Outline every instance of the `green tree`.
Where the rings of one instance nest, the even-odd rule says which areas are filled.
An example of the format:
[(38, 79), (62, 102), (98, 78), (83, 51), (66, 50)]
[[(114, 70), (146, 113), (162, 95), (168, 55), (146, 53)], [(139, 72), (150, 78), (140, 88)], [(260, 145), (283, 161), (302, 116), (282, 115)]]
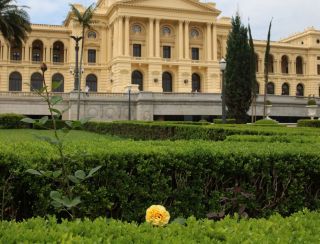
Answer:
[(238, 14), (232, 18), (232, 29), (228, 37), (227, 46), (227, 54), (226, 58), (227, 66), (225, 74), (226, 94), (226, 104), (228, 108), (228, 116), (236, 119), (236, 123), (241, 123), (246, 122), (248, 117), (247, 113), (249, 109), (251, 104), (252, 94), (252, 86), (250, 64), (250, 48), (248, 38), (248, 31), (246, 27), (241, 23), (241, 19)]
[(28, 33), (31, 29), (30, 19), (28, 14), (25, 10), (25, 7), (20, 7), (14, 4), (15, 0), (0, 0), (0, 31), (4, 38), (8, 41), (17, 45), (21, 45), (27, 38)]
[(80, 61), (80, 65), (79, 70), (80, 70), (78, 86), (78, 94), (77, 113), (77, 118), (79, 121), (80, 105), (80, 95), (81, 83), (82, 73), (83, 59), (83, 55), (85, 39), (85, 35), (86, 29), (91, 29), (91, 25), (94, 12), (95, 8), (95, 4), (91, 4), (82, 14), (76, 7), (76, 6), (71, 4), (70, 7), (71, 5), (72, 12), (82, 29), (82, 39), (81, 46)]
[(254, 44), (252, 36), (250, 24), (248, 27), (249, 36), (250, 52), (250, 70), (252, 89), (252, 121), (250, 122), (254, 123), (256, 119), (256, 110), (257, 92), (257, 84), (256, 71), (257, 67), (256, 66), (256, 58), (257, 58), (255, 53)]
[(267, 115), (266, 115), (267, 97), (267, 88), (269, 80), (269, 74), (270, 56), (270, 41), (271, 35), (272, 21), (271, 19), (269, 26), (267, 42), (265, 54), (264, 71), (265, 80), (264, 87), (264, 105), (263, 116), (265, 119)]

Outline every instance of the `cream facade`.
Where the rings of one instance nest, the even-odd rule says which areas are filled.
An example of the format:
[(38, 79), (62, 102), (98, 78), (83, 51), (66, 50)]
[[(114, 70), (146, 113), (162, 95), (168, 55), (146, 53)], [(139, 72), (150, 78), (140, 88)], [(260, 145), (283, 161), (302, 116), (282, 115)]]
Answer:
[[(220, 17), (221, 13), (214, 3), (202, 3), (197, 0), (98, 0), (91, 29), (86, 32), (81, 83), (83, 91), (87, 85), (91, 93), (97, 96), (126, 93), (128, 86), (136, 91), (169, 94), (186, 94), (186, 99), (189, 100), (189, 94), (195, 94), (214, 93), (219, 94), (221, 90), (221, 80), (219, 66), (219, 60), (226, 55), (228, 33), (231, 28), (231, 19), (226, 17)], [(0, 93), (10, 92), (16, 96), (21, 92), (28, 93), (34, 88), (42, 87), (42, 78), (40, 72), (40, 63), (45, 62), (49, 68), (45, 77), (50, 90), (56, 92), (71, 93), (74, 89), (75, 49), (75, 42), (69, 36), (81, 36), (81, 28), (70, 12), (62, 26), (46, 25), (32, 25), (32, 30), (27, 41), (20, 47), (12, 46), (0, 36)], [(320, 76), (320, 31), (310, 28), (303, 32), (271, 44), (270, 82), (268, 86), (268, 93), (273, 95), (301, 97), (312, 95), (319, 96)], [(257, 64), (257, 75), (260, 95), (264, 92), (264, 80), (263, 76), (264, 64), (265, 41), (255, 41)], [(63, 80), (63, 84), (58, 90), (51, 89), (52, 82)], [(80, 11), (84, 11), (84, 6), (76, 5)], [(193, 114), (197, 114), (196, 108)], [(165, 102), (170, 103), (170, 99)]]

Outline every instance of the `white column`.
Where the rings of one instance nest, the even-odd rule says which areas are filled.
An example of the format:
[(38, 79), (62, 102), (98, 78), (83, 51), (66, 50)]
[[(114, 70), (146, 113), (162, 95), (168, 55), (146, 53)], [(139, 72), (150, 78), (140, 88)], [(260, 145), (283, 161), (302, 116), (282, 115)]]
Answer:
[(212, 48), (212, 44), (211, 37), (212, 37), (211, 32), (211, 23), (207, 23), (207, 36), (206, 34), (207, 38), (206, 41), (207, 51), (206, 49), (207, 56), (207, 60), (210, 61), (212, 60), (212, 50), (211, 46)]
[(213, 24), (212, 38), (213, 50), (213, 60), (216, 61), (217, 61), (217, 51), (218, 53), (217, 44), (217, 29), (215, 24)]
[(107, 31), (107, 60), (109, 63), (112, 59), (113, 52), (112, 51), (112, 26), (110, 25), (106, 28), (108, 28)]
[(125, 19), (125, 56), (130, 56), (129, 50), (130, 50), (129, 46), (130, 44), (130, 39), (129, 41), (130, 36), (129, 38), (130, 34), (129, 23), (130, 17), (126, 16)]
[(190, 47), (189, 42), (189, 23), (190, 23), (189, 21), (185, 21), (185, 34), (184, 32), (185, 36), (185, 47), (184, 45), (185, 51), (185, 59), (190, 59), (189, 51)]
[(155, 24), (155, 45), (156, 57), (159, 58), (160, 56), (160, 19), (156, 19)]
[(149, 21), (149, 57), (154, 57), (154, 19), (150, 18)]
[(118, 22), (116, 19), (113, 24), (113, 57), (114, 59), (117, 55), (118, 57), (118, 34), (119, 36)]
[(183, 33), (183, 21), (179, 21), (179, 60), (182, 60), (183, 58), (183, 47), (184, 49), (183, 40), (184, 40)]
[(119, 19), (119, 33), (118, 46), (119, 44), (118, 48), (118, 52), (119, 56), (123, 56), (123, 46), (124, 44), (123, 39), (124, 41), (123, 34), (123, 16), (120, 16)]

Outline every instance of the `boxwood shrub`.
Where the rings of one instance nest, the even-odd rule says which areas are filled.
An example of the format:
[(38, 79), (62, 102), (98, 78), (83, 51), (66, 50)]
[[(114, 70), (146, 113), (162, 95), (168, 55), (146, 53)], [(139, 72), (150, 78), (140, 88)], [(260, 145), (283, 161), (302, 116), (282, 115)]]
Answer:
[(58, 225), (56, 218), (51, 218), (43, 219), (39, 218), (26, 220), (20, 223), (10, 222), (0, 222), (0, 242), (9, 244), (14, 243), (160, 243), (232, 243), (319, 243), (320, 237), (320, 213), (303, 211), (288, 218), (283, 218), (278, 215), (275, 215), (268, 219), (261, 219), (239, 220), (235, 218), (227, 218), (223, 221), (215, 222), (207, 220), (197, 220), (192, 217), (186, 220), (185, 224), (172, 223), (164, 228), (155, 228), (145, 223), (140, 225), (101, 218), (91, 221), (87, 219), (82, 221), (78, 220), (72, 222), (64, 221)]
[(299, 120), (298, 123), (298, 127), (313, 127), (320, 128), (320, 120)]
[(11, 113), (9, 114), (0, 114), (0, 128), (7, 129), (13, 129), (28, 128), (29, 126), (29, 125), (22, 122), (21, 121), (25, 116), (17, 114), (13, 114)]
[[(199, 218), (206, 217), (209, 212), (214, 215), (218, 213), (229, 214), (240, 213), (253, 217), (268, 216), (276, 212), (286, 216), (305, 207), (312, 209), (320, 208), (319, 190), (320, 186), (320, 165), (319, 144), (314, 145), (269, 143), (188, 141), (114, 141), (106, 142), (96, 138), (94, 134), (87, 133), (84, 140), (69, 140), (67, 147), (70, 166), (74, 171), (80, 169), (88, 170), (99, 165), (103, 166), (98, 175), (86, 185), (76, 186), (75, 190), (81, 197), (83, 202), (75, 212), (76, 216), (93, 218), (104, 216), (130, 221), (144, 221), (145, 209), (152, 204), (161, 204), (166, 206), (173, 218), (180, 216), (187, 217), (193, 215)], [(55, 170), (56, 153), (52, 147), (45, 143), (32, 140), (18, 143), (0, 143), (0, 190), (5, 198), (0, 204), (3, 211), (1, 217), (8, 219), (22, 219), (34, 216), (43, 216), (54, 213), (48, 199), (48, 193), (54, 188), (48, 180), (28, 175), (25, 171), (30, 168)], [(65, 217), (62, 212), (60, 217)]]

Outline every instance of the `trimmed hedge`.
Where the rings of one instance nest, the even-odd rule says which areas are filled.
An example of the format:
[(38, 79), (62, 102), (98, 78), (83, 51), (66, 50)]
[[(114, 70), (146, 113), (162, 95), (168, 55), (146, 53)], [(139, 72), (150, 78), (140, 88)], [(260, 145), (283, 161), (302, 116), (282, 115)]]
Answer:
[(320, 128), (320, 120), (299, 120), (297, 125), (299, 126), (297, 127), (311, 127)]
[(0, 114), (0, 128), (7, 129), (13, 129), (28, 128), (29, 126), (28, 124), (21, 122), (22, 119), (26, 117), (25, 116), (17, 114)]
[[(211, 212), (216, 213), (224, 210), (226, 214), (245, 213), (252, 217), (268, 216), (276, 212), (286, 216), (304, 208), (315, 209), (320, 208), (320, 164), (319, 143), (313, 146), (300, 144), (260, 143), (230, 142), (180, 141), (173, 142), (149, 141), (115, 141), (102, 139), (99, 135), (79, 131), (74, 133), (84, 134), (83, 139), (77, 138), (72, 133), (67, 141), (67, 150), (70, 160), (69, 164), (74, 171), (81, 169), (88, 170), (99, 165), (103, 166), (96, 177), (91, 179), (88, 185), (76, 186), (75, 190), (84, 201), (76, 211), (76, 216), (93, 218), (104, 216), (130, 221), (144, 221), (145, 210), (152, 204), (161, 204), (167, 207), (173, 218), (180, 216), (187, 217), (193, 215), (201, 219)], [(3, 217), (7, 219), (22, 219), (34, 216), (43, 216), (55, 213), (48, 201), (48, 193), (54, 188), (49, 180), (28, 175), (25, 171), (30, 168), (55, 170), (56, 154), (51, 146), (43, 142), (23, 140), (24, 142), (0, 142), (0, 192), (4, 192), (5, 200)], [(66, 217), (62, 213), (59, 217)]]
[(0, 222), (0, 242), (9, 244), (14, 243), (160, 243), (232, 243), (319, 243), (320, 237), (320, 213), (303, 211), (288, 218), (283, 218), (278, 215), (272, 216), (269, 220), (261, 219), (241, 220), (229, 218), (219, 222), (215, 222), (207, 220), (200, 220), (198, 221), (194, 218), (189, 218), (184, 225), (173, 223), (164, 228), (155, 228), (145, 223), (141, 225), (100, 218), (93, 221), (86, 219), (82, 221), (79, 220), (72, 222), (63, 221), (60, 225), (55, 218), (44, 219), (38, 218), (34, 219), (30, 219), (21, 223), (7, 222)]
[[(236, 124), (236, 120), (234, 119), (226, 119), (226, 124)], [(223, 120), (221, 119), (214, 119), (213, 122), (215, 124), (223, 124)]]

